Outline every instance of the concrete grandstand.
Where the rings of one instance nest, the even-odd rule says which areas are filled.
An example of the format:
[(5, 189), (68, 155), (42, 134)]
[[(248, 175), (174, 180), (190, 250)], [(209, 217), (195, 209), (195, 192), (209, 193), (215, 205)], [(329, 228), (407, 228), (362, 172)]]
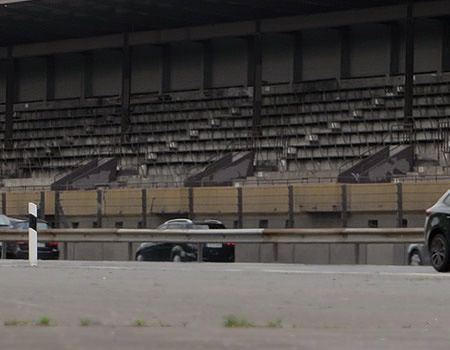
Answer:
[[(49, 185), (94, 160), (114, 165), (106, 176), (100, 176), (105, 169), (89, 170), (84, 180), (77, 178), (79, 189), (94, 182), (125, 186), (134, 182), (150, 185), (161, 183), (182, 184), (216, 161), (229, 157), (236, 159), (252, 151), (254, 168), (235, 172), (230, 176), (254, 179), (283, 179), (312, 181), (325, 177), (335, 182), (342, 173), (353, 182), (391, 181), (411, 173), (422, 175), (446, 175), (448, 171), (450, 123), (448, 119), (450, 71), (449, 1), (301, 1), (190, 1), (188, 6), (181, 0), (98, 1), (76, 0), (6, 1), (0, 1), (0, 122), (2, 135), (0, 173), (4, 185)], [(380, 158), (368, 163), (386, 169), (386, 163), (393, 165), (383, 172), (351, 168), (360, 161), (377, 154)]]

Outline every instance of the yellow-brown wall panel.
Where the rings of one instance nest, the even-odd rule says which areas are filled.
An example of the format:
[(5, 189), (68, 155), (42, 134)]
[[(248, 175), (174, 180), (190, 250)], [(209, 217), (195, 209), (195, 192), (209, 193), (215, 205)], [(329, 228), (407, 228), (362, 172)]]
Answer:
[(293, 186), (294, 198), (294, 212), (311, 211), (341, 211), (341, 184), (302, 184)]
[(194, 212), (197, 214), (232, 214), (237, 212), (237, 189), (233, 187), (210, 187), (206, 188), (194, 188)]
[(149, 214), (156, 213), (179, 213), (188, 212), (189, 210), (188, 188), (161, 188), (157, 189), (147, 189), (147, 211)]
[(349, 211), (376, 211), (397, 210), (397, 188), (396, 184), (353, 184), (347, 185), (347, 207)]
[(139, 215), (142, 211), (142, 190), (109, 190), (104, 192), (104, 212), (106, 216), (115, 215)]
[(288, 186), (284, 185), (279, 186), (244, 187), (242, 188), (243, 192), (243, 213), (288, 213)]
[(434, 204), (450, 187), (450, 182), (445, 182), (443, 183), (433, 183), (403, 184), (403, 206), (404, 210), (425, 210)]
[(48, 215), (54, 215), (55, 213), (55, 192), (53, 191), (46, 191), (45, 194), (45, 214)]
[(66, 216), (83, 215), (96, 215), (97, 211), (97, 191), (70, 191), (60, 192), (60, 197), (61, 205)]
[(39, 206), (40, 200), (40, 192), (6, 192), (6, 212), (8, 216), (15, 217), (26, 217), (28, 214), (28, 203), (32, 202)]

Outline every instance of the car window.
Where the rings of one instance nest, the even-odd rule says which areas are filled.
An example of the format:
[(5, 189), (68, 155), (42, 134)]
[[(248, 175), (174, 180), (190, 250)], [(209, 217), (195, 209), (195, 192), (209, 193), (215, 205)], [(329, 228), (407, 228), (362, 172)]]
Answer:
[(448, 195), (443, 201), (443, 202), (446, 206), (450, 206), (450, 195)]
[(185, 229), (186, 227), (186, 223), (180, 222), (176, 222), (172, 223), (169, 223), (167, 227), (169, 229)]
[(4, 215), (0, 215), (0, 226), (9, 226), (10, 224), (10, 222), (8, 218)]

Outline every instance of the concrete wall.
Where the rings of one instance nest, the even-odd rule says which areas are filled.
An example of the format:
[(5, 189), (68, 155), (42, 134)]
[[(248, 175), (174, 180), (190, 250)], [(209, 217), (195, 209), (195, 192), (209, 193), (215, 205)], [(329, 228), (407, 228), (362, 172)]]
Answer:
[(0, 104), (5, 102), (6, 96), (6, 71), (7, 73), (6, 66), (6, 62), (2, 61), (0, 61)]
[(92, 96), (116, 96), (120, 95), (121, 91), (122, 53), (118, 50), (98, 50), (93, 53), (92, 64)]
[(24, 58), (18, 60), (17, 67), (17, 100), (21, 102), (40, 101), (44, 100), (46, 93), (46, 61), (44, 58), (36, 57)]
[(65, 54), (55, 56), (55, 98), (58, 99), (79, 98), (81, 96), (82, 86), (82, 78), (84, 73), (83, 62), (83, 56), (78, 54)]
[(201, 69), (202, 57), (202, 47), (200, 43), (190, 42), (182, 42), (171, 45), (170, 54), (170, 89), (174, 91), (199, 89), (201, 87), (202, 75)]
[(269, 84), (284, 83), (290, 82), (292, 80), (293, 70), (294, 48), (293, 49), (294, 41), (294, 36), (287, 34), (277, 34), (268, 34), (263, 37), (263, 81)]
[(133, 48), (132, 53), (131, 89), (132, 94), (157, 92), (161, 90), (162, 84), (162, 51), (161, 47), (153, 46), (147, 45), (149, 46), (138, 46)]

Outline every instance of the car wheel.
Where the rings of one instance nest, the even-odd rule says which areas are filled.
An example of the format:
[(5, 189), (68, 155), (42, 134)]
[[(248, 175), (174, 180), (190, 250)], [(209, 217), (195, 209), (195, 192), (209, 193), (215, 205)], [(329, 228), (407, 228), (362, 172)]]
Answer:
[(145, 260), (143, 255), (142, 254), (138, 254), (136, 257), (136, 261), (144, 261)]
[(181, 256), (180, 255), (176, 253), (176, 254), (173, 255), (172, 260), (174, 262), (182, 262)]
[(447, 239), (445, 235), (440, 233), (435, 235), (432, 239), (430, 243), (430, 254), (431, 262), (433, 266), (437, 271), (442, 272), (448, 272), (450, 269), (450, 254), (449, 249), (450, 247)]
[(410, 256), (409, 259), (409, 265), (414, 266), (418, 266), (422, 265), (422, 261), (421, 256), (419, 252), (420, 251), (415, 250), (413, 251), (412, 251)]

